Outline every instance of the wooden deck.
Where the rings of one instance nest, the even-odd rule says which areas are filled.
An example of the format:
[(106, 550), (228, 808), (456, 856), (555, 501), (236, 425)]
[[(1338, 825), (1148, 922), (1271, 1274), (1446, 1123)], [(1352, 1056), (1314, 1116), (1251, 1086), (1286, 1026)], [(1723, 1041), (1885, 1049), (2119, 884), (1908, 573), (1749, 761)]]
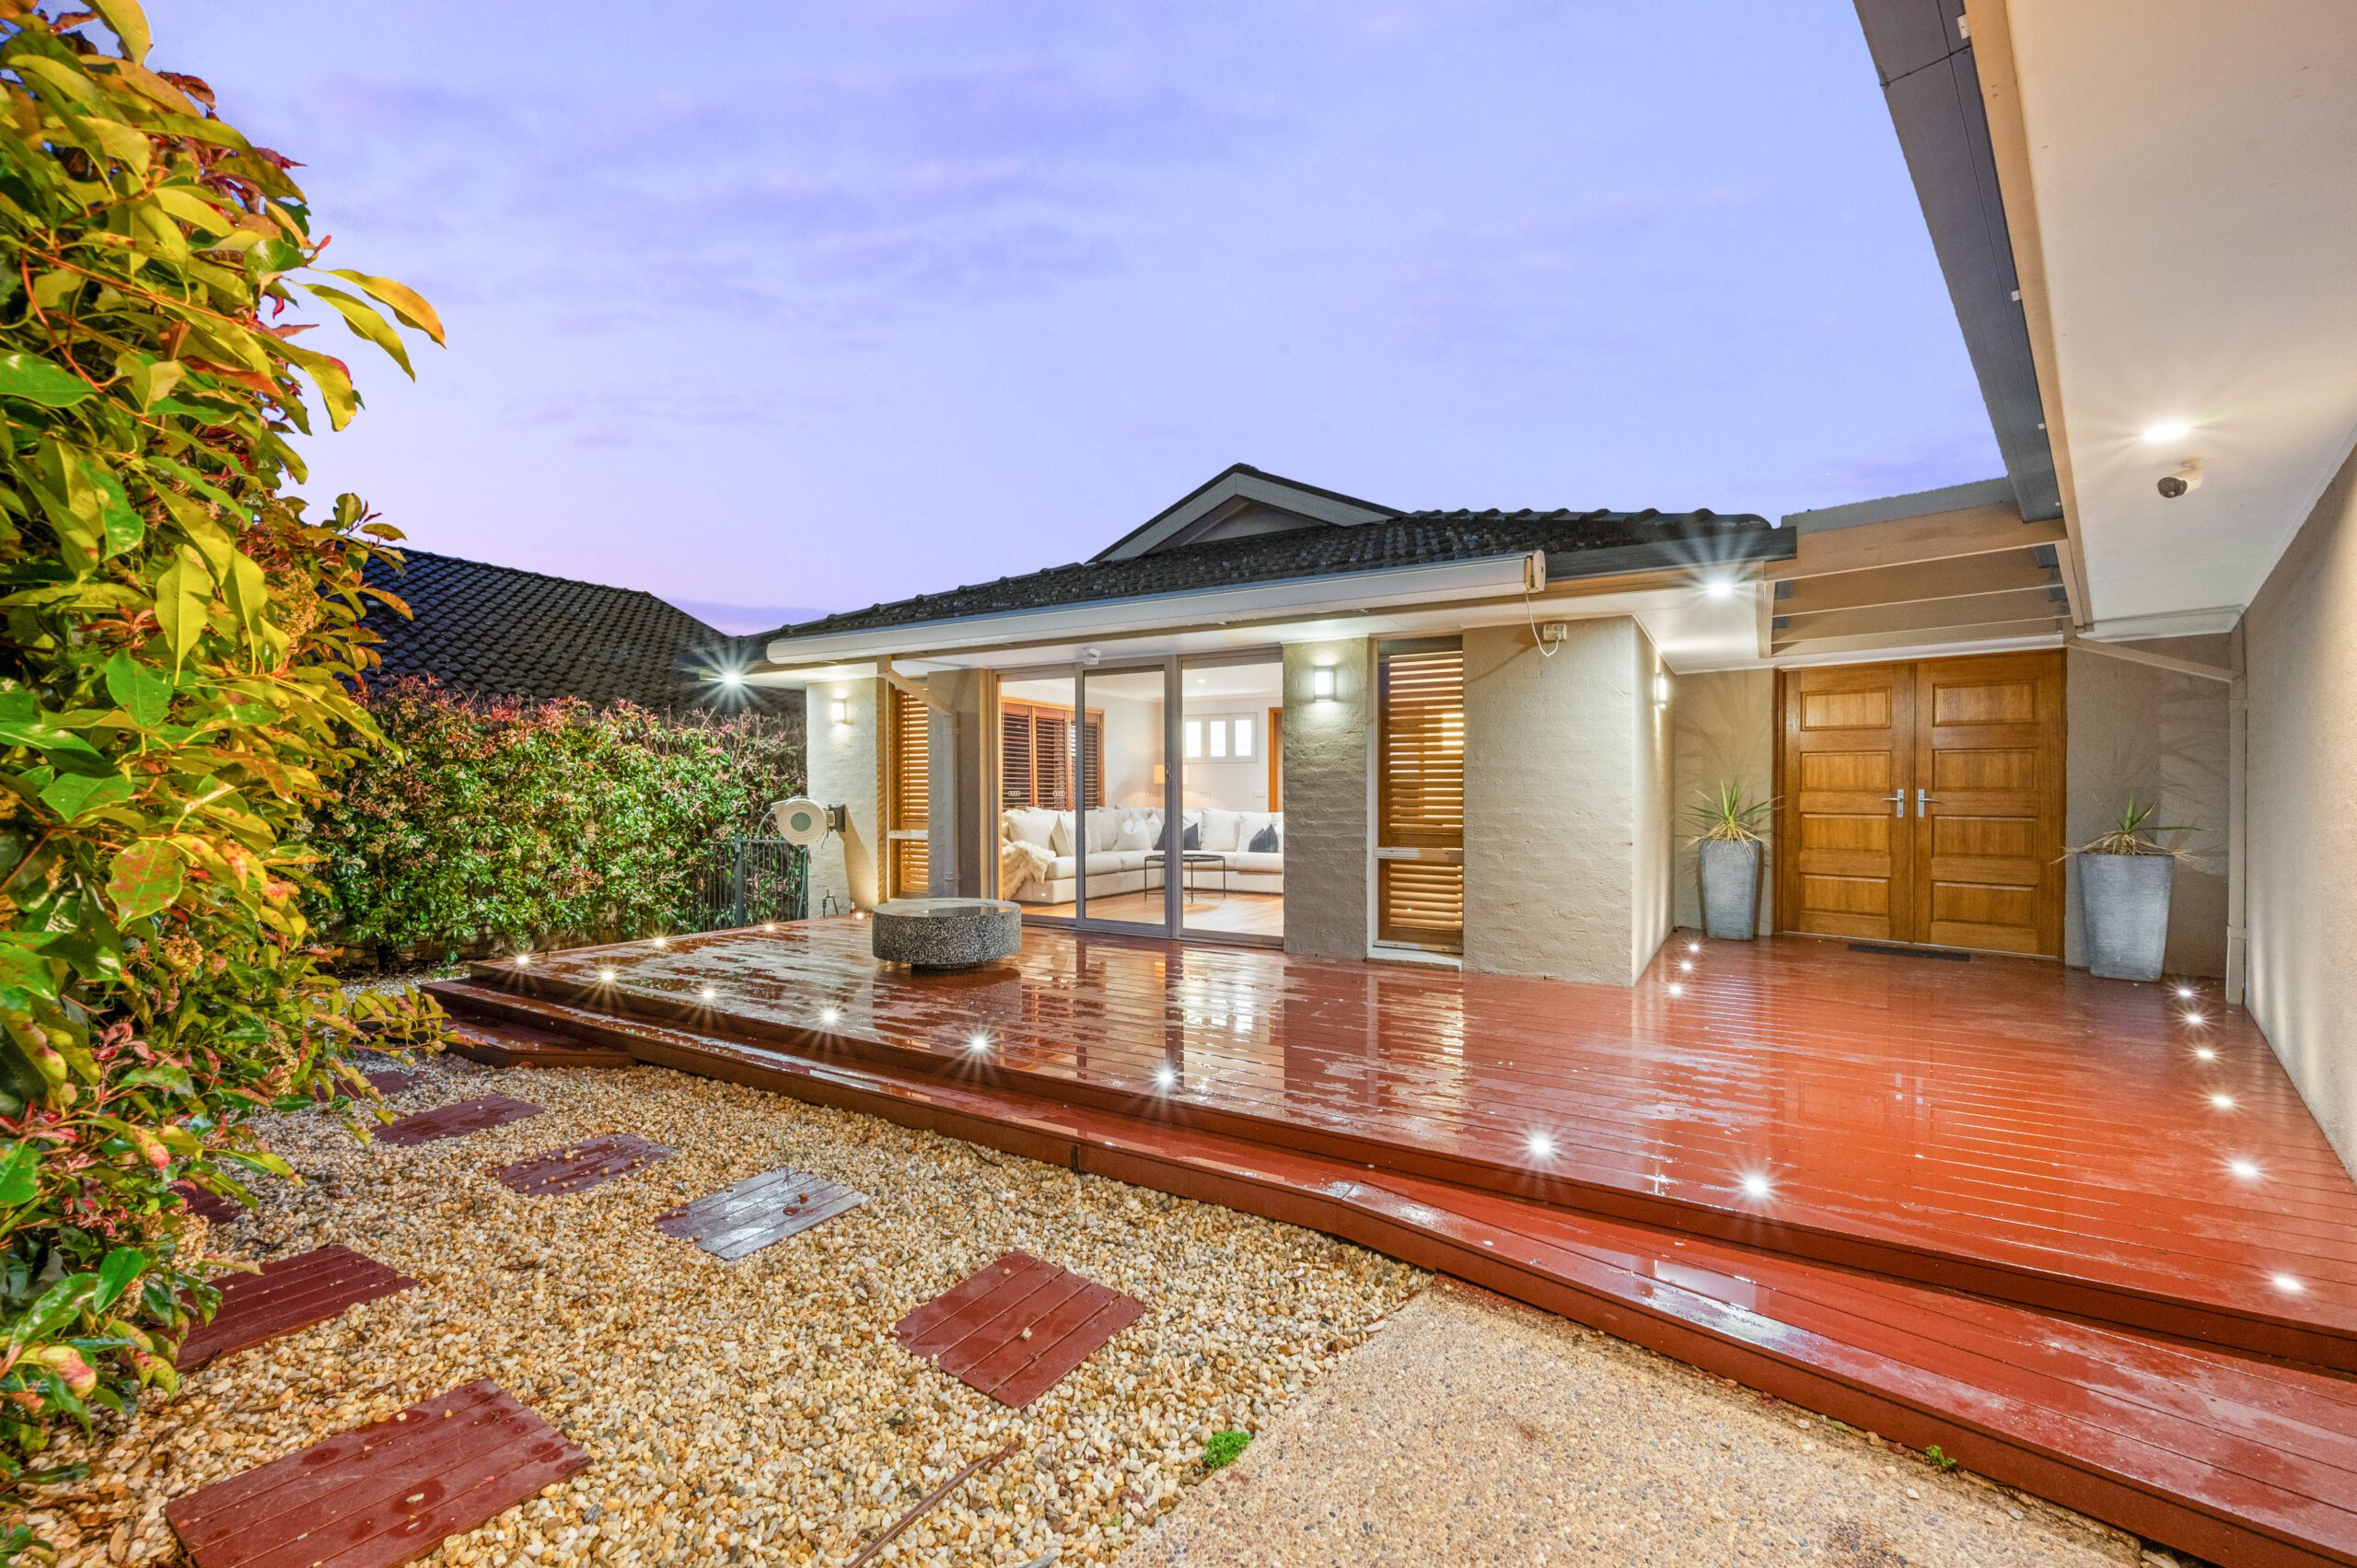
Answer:
[(842, 923), (549, 956), (438, 989), (457, 1012), (516, 1021), (702, 1072), (1329, 1231), (1573, 1317), (1909, 1444), (1938, 1443), (1969, 1467), (2217, 1562), (2357, 1563), (2357, 1380), (2349, 1376), (2357, 1193), (2252, 1028), (2207, 995), (2104, 982), (2029, 961), (1878, 957), (1814, 941), (1670, 947), (1634, 992), (1034, 932), (1016, 964), (970, 976), (916, 977), (873, 964), (861, 924)]
[(500, 984), (733, 1036), (1029, 1086), (1079, 1103), (2181, 1335), (2357, 1372), (2357, 1191), (2253, 1025), (2209, 992), (2102, 981), (2034, 959), (1888, 958), (1812, 939), (1716, 944), (1674, 939), (1634, 989), (1283, 957), (1279, 953), (1033, 931), (1016, 962), (967, 975), (917, 976), (873, 962), (864, 923), (846, 921), (540, 956), (527, 968), (484, 967)]

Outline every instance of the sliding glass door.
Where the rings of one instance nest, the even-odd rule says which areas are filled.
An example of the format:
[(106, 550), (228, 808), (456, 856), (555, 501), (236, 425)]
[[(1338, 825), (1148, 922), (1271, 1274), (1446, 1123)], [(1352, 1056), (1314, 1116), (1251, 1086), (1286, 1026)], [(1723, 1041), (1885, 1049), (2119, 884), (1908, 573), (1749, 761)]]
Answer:
[(1283, 936), (1282, 664), (1273, 651), (1199, 659), (1176, 658), (1003, 672), (1000, 689), (1001, 895), (1021, 903), (1027, 919), (1093, 929), (1235, 942), (1278, 944)]

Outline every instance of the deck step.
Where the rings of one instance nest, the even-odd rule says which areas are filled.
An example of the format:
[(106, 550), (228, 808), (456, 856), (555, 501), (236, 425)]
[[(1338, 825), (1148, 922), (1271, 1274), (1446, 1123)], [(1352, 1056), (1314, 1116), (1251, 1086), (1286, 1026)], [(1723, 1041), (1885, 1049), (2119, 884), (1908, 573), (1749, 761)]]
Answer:
[[(2230, 1286), (2214, 1278), (2123, 1271), (2081, 1255), (2054, 1217), (2094, 1197), (2086, 1189), (2003, 1191), (1995, 1199), (2040, 1217), (2043, 1246), (2033, 1254), (1993, 1253), (1967, 1232), (1949, 1234), (1889, 1223), (1892, 1212), (1853, 1203), (1805, 1215), (1681, 1195), (1682, 1182), (1647, 1188), (1603, 1177), (1576, 1158), (1559, 1158), (1543, 1174), (1519, 1151), (1511, 1158), (1400, 1134), (1396, 1120), (1272, 1116), (1225, 1093), (1161, 1093), (1134, 1069), (1126, 1082), (1109, 1069), (1076, 1069), (1066, 1051), (945, 1050), (940, 1028), (912, 1031), (888, 1022), (875, 1002), (845, 1005), (845, 1020), (810, 1028), (790, 1021), (801, 1009), (716, 968), (685, 972), (716, 974), (730, 1003), (689, 1002), (675, 986), (589, 983), (569, 977), (561, 953), (528, 971), (485, 965), (450, 993), (505, 1020), (628, 1051), (631, 1028), (681, 1027), (802, 1056), (1013, 1093), (1323, 1157), (1354, 1169), (1427, 1179), (1816, 1262), (1880, 1273), (2140, 1330), (2357, 1375), (2357, 1323), (2316, 1308), (2322, 1301)], [(2320, 1249), (2357, 1257), (2357, 1232)], [(2326, 1229), (2346, 1225), (2343, 1216), (2309, 1216)]]
[(424, 988), (442, 1005), (451, 1020), (450, 1052), (486, 1065), (501, 1067), (627, 1067), (635, 1063), (628, 1051), (587, 1040), (535, 1018), (528, 1008), (517, 1009), (505, 1005), (510, 999), (498, 992), (459, 981), (439, 981)]
[(872, 1114), (1014, 1153), (1317, 1229), (1482, 1285), (1918, 1448), (1936, 1444), (1968, 1468), (2185, 1551), (2227, 1563), (2357, 1564), (2357, 1379), (1927, 1285), (1191, 1129), (855, 1061), (824, 1058), (537, 1000), (543, 1025), (631, 1049), (639, 1060)]

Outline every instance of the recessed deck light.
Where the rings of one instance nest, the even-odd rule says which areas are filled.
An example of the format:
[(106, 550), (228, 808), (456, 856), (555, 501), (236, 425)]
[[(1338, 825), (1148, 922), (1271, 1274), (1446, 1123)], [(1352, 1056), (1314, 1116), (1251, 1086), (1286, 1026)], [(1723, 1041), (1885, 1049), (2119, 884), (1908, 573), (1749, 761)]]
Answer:
[(991, 1047), (992, 1041), (986, 1033), (978, 1032), (969, 1037), (967, 1046), (970, 1052), (978, 1053), (986, 1052)]
[(2232, 1096), (2220, 1093), (2210, 1096), (2210, 1100), (2213, 1107), (2222, 1109), (2234, 1109), (2236, 1102)]
[(1687, 945), (1687, 949), (1689, 954), (1699, 954), (1702, 949), (1702, 944), (1698, 941), (1689, 941)]
[(1746, 1195), (1754, 1199), (1763, 1199), (1772, 1195), (1772, 1184), (1765, 1175), (1755, 1173), (1747, 1173), (1740, 1177), (1740, 1185)]
[(2304, 1282), (2292, 1274), (2277, 1272), (2270, 1277), (2270, 1283), (2280, 1291), (2293, 1295), (2304, 1294), (2305, 1287)]
[(762, 931), (766, 933), (774, 933), (776, 929), (776, 923), (764, 923), (761, 927)]
[(1695, 968), (1691, 959), (1681, 959), (1678, 966), (1681, 971), (1689, 972)]
[(833, 1006), (828, 1006), (821, 1010), (820, 1016), (822, 1023), (831, 1025), (837, 1022), (840, 1016), (839, 1009)]
[(531, 962), (532, 955), (528, 952), (517, 952), (514, 957), (514, 962), (520, 966), (528, 966)]
[(2207, 1062), (2215, 1060), (2217, 1054), (2214, 1049), (2204, 1046), (2196, 1049), (2195, 1053), (2198, 1059)]
[(668, 937), (659, 935), (651, 938), (652, 946), (659, 948), (668, 947)]
[(2198, 1012), (2189, 1012), (2183, 1015), (2183, 1021), (2189, 1025), (2202, 1025), (2206, 1023), (2206, 1016)]
[(1554, 1145), (1551, 1137), (1542, 1132), (1535, 1132), (1528, 1135), (1527, 1142), (1528, 1151), (1534, 1157), (1543, 1159), (1551, 1156)]
[(2190, 985), (2180, 985), (2176, 988), (2177, 997), (2183, 1000), (2192, 1000), (2197, 993), (2195, 988)]
[(1681, 996), (1683, 993), (1683, 988), (1681, 984), (1676, 981), (1669, 981), (1666, 987), (1666, 993), (1673, 998)]
[(700, 987), (700, 996), (705, 1000), (713, 1000), (716, 995), (716, 991), (714, 986), (707, 984)]
[(1177, 1081), (1177, 1074), (1174, 1068), (1166, 1063), (1156, 1067), (1155, 1074), (1155, 1079), (1157, 1086), (1166, 1090), (1173, 1086)]
[(2228, 1161), (2228, 1167), (2233, 1175), (2241, 1179), (2253, 1180), (2259, 1179), (2260, 1173), (2258, 1167), (2252, 1161), (2243, 1158), (2235, 1158)]
[(601, 982), (610, 983), (617, 979), (617, 971), (611, 965), (599, 968), (598, 978)]

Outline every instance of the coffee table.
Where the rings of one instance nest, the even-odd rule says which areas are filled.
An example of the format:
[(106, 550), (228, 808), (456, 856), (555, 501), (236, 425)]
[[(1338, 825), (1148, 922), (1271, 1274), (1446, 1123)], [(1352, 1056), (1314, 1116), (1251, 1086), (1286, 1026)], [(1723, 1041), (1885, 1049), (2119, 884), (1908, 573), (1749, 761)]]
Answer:
[[(1181, 855), (1182, 892), (1192, 892), (1196, 869), (1216, 866), (1220, 874), (1219, 896), (1224, 901), (1227, 889), (1227, 862), (1225, 853), (1186, 850)], [(1157, 888), (1167, 883), (1167, 852), (1149, 852), (1143, 864), (1143, 869), (1162, 874), (1165, 882), (1151, 885)]]

